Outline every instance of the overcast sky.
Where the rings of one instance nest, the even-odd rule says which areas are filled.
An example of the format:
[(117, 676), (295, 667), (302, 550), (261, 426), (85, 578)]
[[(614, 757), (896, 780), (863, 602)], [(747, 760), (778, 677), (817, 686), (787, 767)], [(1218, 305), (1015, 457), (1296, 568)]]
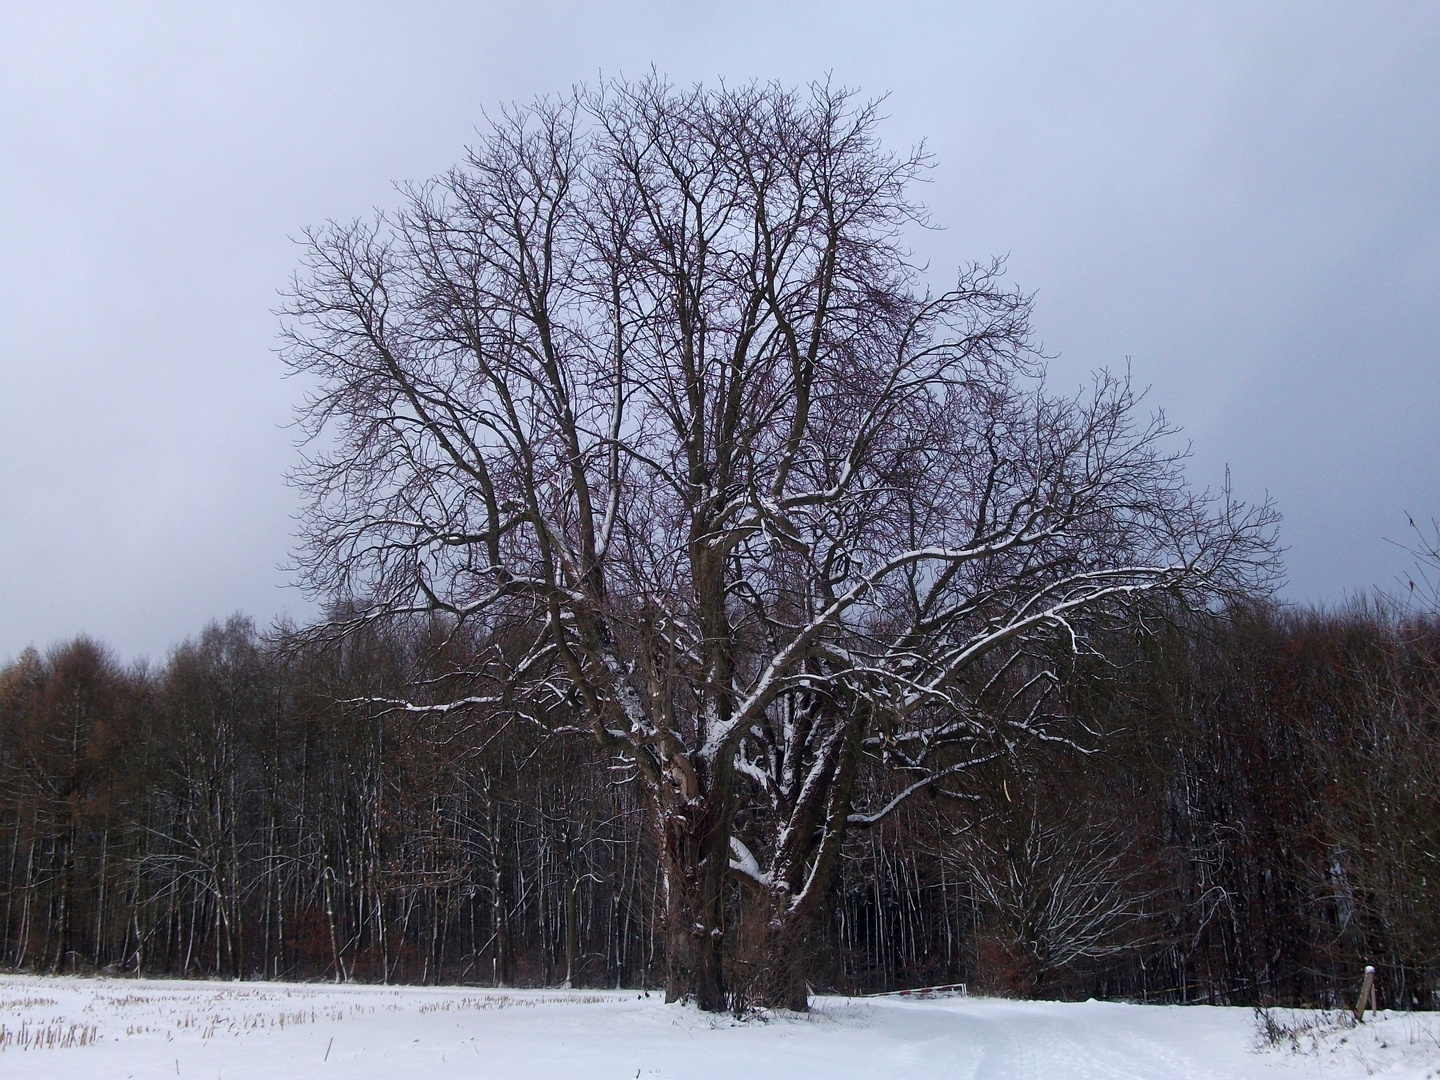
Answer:
[(1011, 279), (1037, 294), (1036, 322), (1059, 386), (1075, 387), (1092, 368), (1125, 364), (1194, 443), (1193, 479), (1213, 485), (1228, 467), (1242, 496), (1274, 498), (1284, 517), (1289, 600), (1335, 603), (1404, 574), (1405, 514), (1440, 516), (1440, 4), (905, 4), (901, 3), (501, 3), (69, 5), (7, 1), (0, 8), (0, 660), (84, 632), (110, 643), (121, 657), (162, 659), (175, 643), (230, 612), (305, 618), (312, 609), (286, 581), (296, 499), (282, 478), (298, 458), (287, 423), (300, 388), (280, 378), (273, 308), (298, 256), (291, 239), (305, 226), (394, 204), (393, 183), (426, 177), (455, 163), (488, 109), (584, 81), (657, 69), (680, 81), (833, 79), (888, 98), (885, 138), (898, 148), (926, 138), (938, 165), (923, 196), (947, 230), (924, 239), (937, 276), (964, 260), (1008, 253)]

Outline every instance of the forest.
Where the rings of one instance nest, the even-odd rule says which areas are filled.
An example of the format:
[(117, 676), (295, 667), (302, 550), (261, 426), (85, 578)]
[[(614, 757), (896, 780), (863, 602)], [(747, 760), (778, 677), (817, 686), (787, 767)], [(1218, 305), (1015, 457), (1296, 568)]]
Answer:
[[(445, 698), (468, 666), (460, 637), (428, 622), (322, 643), (292, 630), (260, 633), (238, 616), (178, 647), (162, 666), (121, 666), (103, 645), (84, 638), (17, 658), (0, 672), (0, 963), (10, 970), (347, 981), (649, 987), (663, 983), (663, 882), (640, 788), (584, 734), (557, 734), (475, 707), (436, 714), (376, 705), (377, 698)], [(1386, 1006), (1434, 1008), (1440, 985), (1440, 907), (1433, 899), (1440, 839), (1440, 621), (1372, 602), (1329, 613), (1260, 605), (1164, 621), (1112, 643), (1106, 662), (1073, 670), (1064, 693), (1080, 735), (1071, 745), (1030, 747), (969, 773), (949, 798), (916, 798), (871, 830), (849, 833), (821, 924), (807, 945), (814, 989), (860, 993), (956, 982), (1003, 994), (1223, 1003), (1337, 1003), (1352, 995), (1358, 968), (1374, 963)], [(735, 880), (725, 894), (728, 982), (740, 1002), (757, 963), (753, 892)], [(858, 779), (881, 796), (894, 777), (876, 768)]]

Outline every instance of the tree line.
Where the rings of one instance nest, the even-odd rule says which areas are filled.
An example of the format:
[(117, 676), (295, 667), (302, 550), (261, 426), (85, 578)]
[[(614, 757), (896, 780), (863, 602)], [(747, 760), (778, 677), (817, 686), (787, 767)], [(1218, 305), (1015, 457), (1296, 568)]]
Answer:
[[(287, 631), (261, 635), (238, 617), (178, 647), (162, 667), (123, 667), (90, 639), (23, 654), (0, 672), (0, 962), (11, 970), (505, 985), (664, 986), (666, 910), (663, 867), (643, 788), (589, 738), (553, 732), (480, 705), (440, 712), (382, 705), (380, 700), (454, 700), (474, 650), (451, 627), (414, 623), (322, 643)], [(1220, 618), (1191, 616), (1109, 645), (1106, 661), (1070, 673), (1065, 699), (1092, 738), (1003, 757), (970, 772), (949, 795), (912, 799), (876, 829), (849, 836), (805, 951), (814, 988), (863, 993), (957, 981), (1004, 993), (1238, 1003), (1323, 1003), (1345, 1000), (1363, 963), (1375, 963), (1389, 1005), (1433, 1008), (1440, 985), (1440, 906), (1433, 901), (1440, 839), (1440, 623), (1372, 605), (1321, 614), (1254, 605)], [(730, 1003), (743, 1004), (763, 971), (765, 900), (737, 874), (722, 898)], [(881, 802), (896, 789), (892, 772), (876, 766), (856, 778), (866, 797)]]

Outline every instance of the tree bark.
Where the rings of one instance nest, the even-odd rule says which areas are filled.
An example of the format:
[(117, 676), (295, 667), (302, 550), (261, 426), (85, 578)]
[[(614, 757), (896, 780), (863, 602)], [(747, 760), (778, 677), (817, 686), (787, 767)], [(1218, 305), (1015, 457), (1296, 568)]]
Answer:
[(823, 703), (829, 724), (838, 725), (833, 754), (823, 752), (817, 766), (823, 776), (792, 807), (771, 871), (760, 1000), (766, 1007), (808, 1011), (808, 966), (825, 901), (829, 895), (846, 833), (858, 761), (858, 740), (862, 730), (857, 716), (843, 715), (833, 702)]
[(712, 797), (698, 798), (662, 810), (663, 852), (666, 898), (667, 986), (666, 1001), (693, 999), (703, 1011), (724, 1011), (728, 1002), (722, 964), (724, 931), (723, 890), (729, 859), (729, 799)]

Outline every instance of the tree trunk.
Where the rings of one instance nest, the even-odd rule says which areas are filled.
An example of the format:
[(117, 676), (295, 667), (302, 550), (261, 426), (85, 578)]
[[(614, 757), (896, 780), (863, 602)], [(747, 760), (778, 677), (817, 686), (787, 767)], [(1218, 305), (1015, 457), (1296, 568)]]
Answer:
[(667, 924), (667, 1002), (691, 999), (704, 1011), (721, 1012), (728, 1006), (722, 964), (724, 928), (723, 913), (723, 886), (728, 869), (729, 847), (729, 806), (713, 795), (670, 807), (663, 812), (662, 825)]
[(573, 986), (578, 953), (578, 904), (579, 882), (572, 873), (564, 884), (565, 968), (564, 987), (569, 988)]
[(763, 1006), (801, 1012), (808, 1011), (808, 992), (807, 970), (813, 947), (810, 934), (817, 922), (812, 904), (797, 909), (789, 903), (789, 895), (771, 892), (763, 954), (764, 964), (759, 974), (757, 999)]
[(825, 899), (829, 894), (845, 836), (858, 760), (859, 725), (832, 713), (830, 722), (835, 725), (833, 749), (822, 753), (815, 767), (820, 773), (804, 798), (798, 800), (781, 835), (772, 869), (772, 884), (768, 891), (766, 928), (759, 998), (766, 1007), (808, 1012), (807, 970)]

